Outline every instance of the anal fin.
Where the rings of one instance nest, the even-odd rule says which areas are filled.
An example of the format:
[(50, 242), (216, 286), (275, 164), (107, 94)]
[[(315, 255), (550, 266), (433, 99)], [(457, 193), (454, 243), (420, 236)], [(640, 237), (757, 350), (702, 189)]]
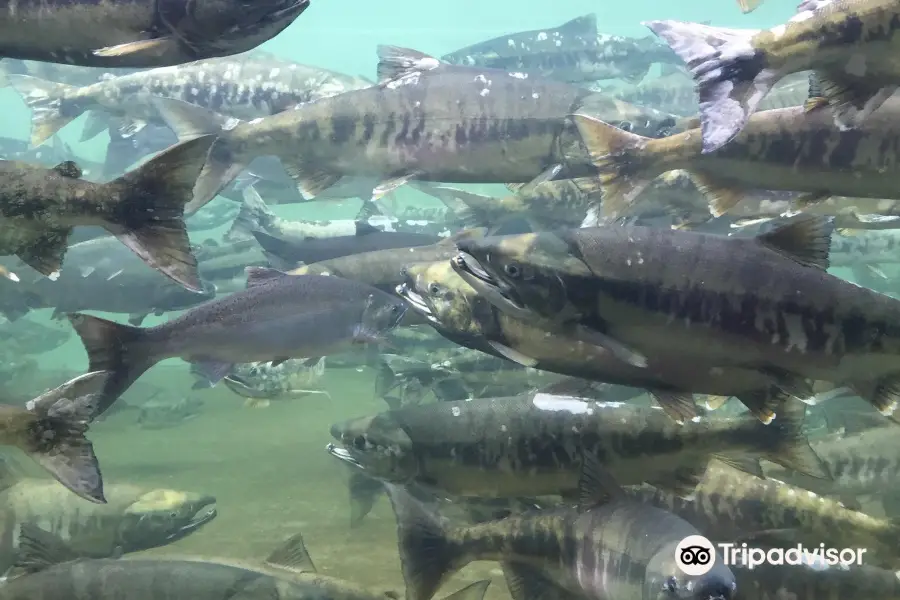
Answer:
[(744, 199), (745, 195), (743, 190), (733, 188), (725, 182), (719, 180), (713, 175), (706, 173), (699, 173), (692, 171), (689, 174), (692, 181), (697, 188), (704, 196), (708, 201), (710, 213), (715, 217), (720, 217), (736, 206)]
[(30, 246), (17, 252), (16, 256), (25, 263), (40, 273), (55, 280), (54, 274), (59, 274), (67, 248), (68, 238), (71, 229), (55, 229), (47, 231), (37, 238), (33, 240)]
[(342, 174), (329, 172), (311, 166), (296, 164), (287, 164), (283, 162), (285, 170), (296, 183), (298, 191), (305, 200), (310, 200), (334, 185), (342, 178)]

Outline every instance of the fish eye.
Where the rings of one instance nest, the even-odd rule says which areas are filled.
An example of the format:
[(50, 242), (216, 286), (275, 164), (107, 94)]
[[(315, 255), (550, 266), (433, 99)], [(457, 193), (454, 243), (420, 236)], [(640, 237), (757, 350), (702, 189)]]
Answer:
[(678, 582), (676, 576), (672, 576), (667, 578), (663, 586), (664, 591), (668, 593), (673, 594), (677, 593), (678, 589)]
[(440, 293), (440, 287), (435, 283), (434, 283), (429, 286), (429, 292), (434, 295), (436, 295)]
[(173, 511), (169, 513), (170, 518), (175, 519), (178, 517), (178, 513), (175, 511)]
[(353, 438), (352, 444), (354, 448), (361, 451), (366, 449), (367, 443), (366, 436), (360, 435)]
[(513, 278), (517, 278), (521, 276), (521, 270), (519, 266), (515, 263), (510, 263), (504, 266), (504, 270), (507, 275)]

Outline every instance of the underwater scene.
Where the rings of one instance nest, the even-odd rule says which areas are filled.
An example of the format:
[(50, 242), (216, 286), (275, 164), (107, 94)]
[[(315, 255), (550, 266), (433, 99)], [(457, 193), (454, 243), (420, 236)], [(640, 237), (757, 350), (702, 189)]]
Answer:
[(0, 600), (900, 600), (900, 60), (900, 0), (735, 0), (521, 3), (300, 0), (3, 0), (0, 4), (0, 454)]

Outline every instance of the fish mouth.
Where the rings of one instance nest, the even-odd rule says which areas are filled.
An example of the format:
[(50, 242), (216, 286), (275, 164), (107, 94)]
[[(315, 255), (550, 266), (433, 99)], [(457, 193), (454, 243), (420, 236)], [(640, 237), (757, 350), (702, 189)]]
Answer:
[(427, 300), (420, 294), (412, 289), (409, 284), (404, 283), (399, 285), (395, 289), (395, 293), (403, 299), (413, 310), (426, 318), (430, 322), (436, 324), (440, 324)]
[(493, 276), (481, 266), (479, 262), (471, 255), (465, 252), (460, 252), (457, 256), (453, 257), (450, 262), (454, 271), (479, 294), (483, 296), (492, 304), (512, 316), (520, 318), (528, 318), (533, 316), (530, 310), (524, 305), (519, 296), (511, 286)]
[(328, 443), (326, 446), (326, 451), (332, 456), (355, 467), (362, 469), (363, 466), (349, 451), (342, 447), (332, 443)]
[(213, 520), (218, 516), (216, 500), (213, 496), (203, 498), (200, 502), (200, 507), (193, 515), (188, 523), (178, 529), (167, 538), (168, 543), (182, 538), (196, 531)]

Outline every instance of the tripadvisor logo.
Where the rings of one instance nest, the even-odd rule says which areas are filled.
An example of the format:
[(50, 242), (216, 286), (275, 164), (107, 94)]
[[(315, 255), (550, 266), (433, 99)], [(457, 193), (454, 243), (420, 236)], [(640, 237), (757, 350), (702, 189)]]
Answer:
[(817, 547), (808, 548), (800, 544), (787, 548), (769, 548), (765, 549), (750, 547), (746, 544), (722, 543), (715, 545), (705, 537), (698, 535), (685, 537), (675, 548), (676, 565), (685, 575), (697, 577), (707, 573), (715, 566), (717, 559), (716, 545), (719, 547), (724, 566), (739, 566), (751, 569), (764, 564), (797, 566), (805, 565), (817, 568), (861, 566), (865, 548), (828, 548), (821, 544)]
[(682, 572), (689, 576), (700, 576), (706, 574), (714, 567), (716, 560), (715, 546), (705, 537), (698, 535), (693, 535), (685, 538), (678, 544), (675, 550), (675, 556), (676, 564)]

